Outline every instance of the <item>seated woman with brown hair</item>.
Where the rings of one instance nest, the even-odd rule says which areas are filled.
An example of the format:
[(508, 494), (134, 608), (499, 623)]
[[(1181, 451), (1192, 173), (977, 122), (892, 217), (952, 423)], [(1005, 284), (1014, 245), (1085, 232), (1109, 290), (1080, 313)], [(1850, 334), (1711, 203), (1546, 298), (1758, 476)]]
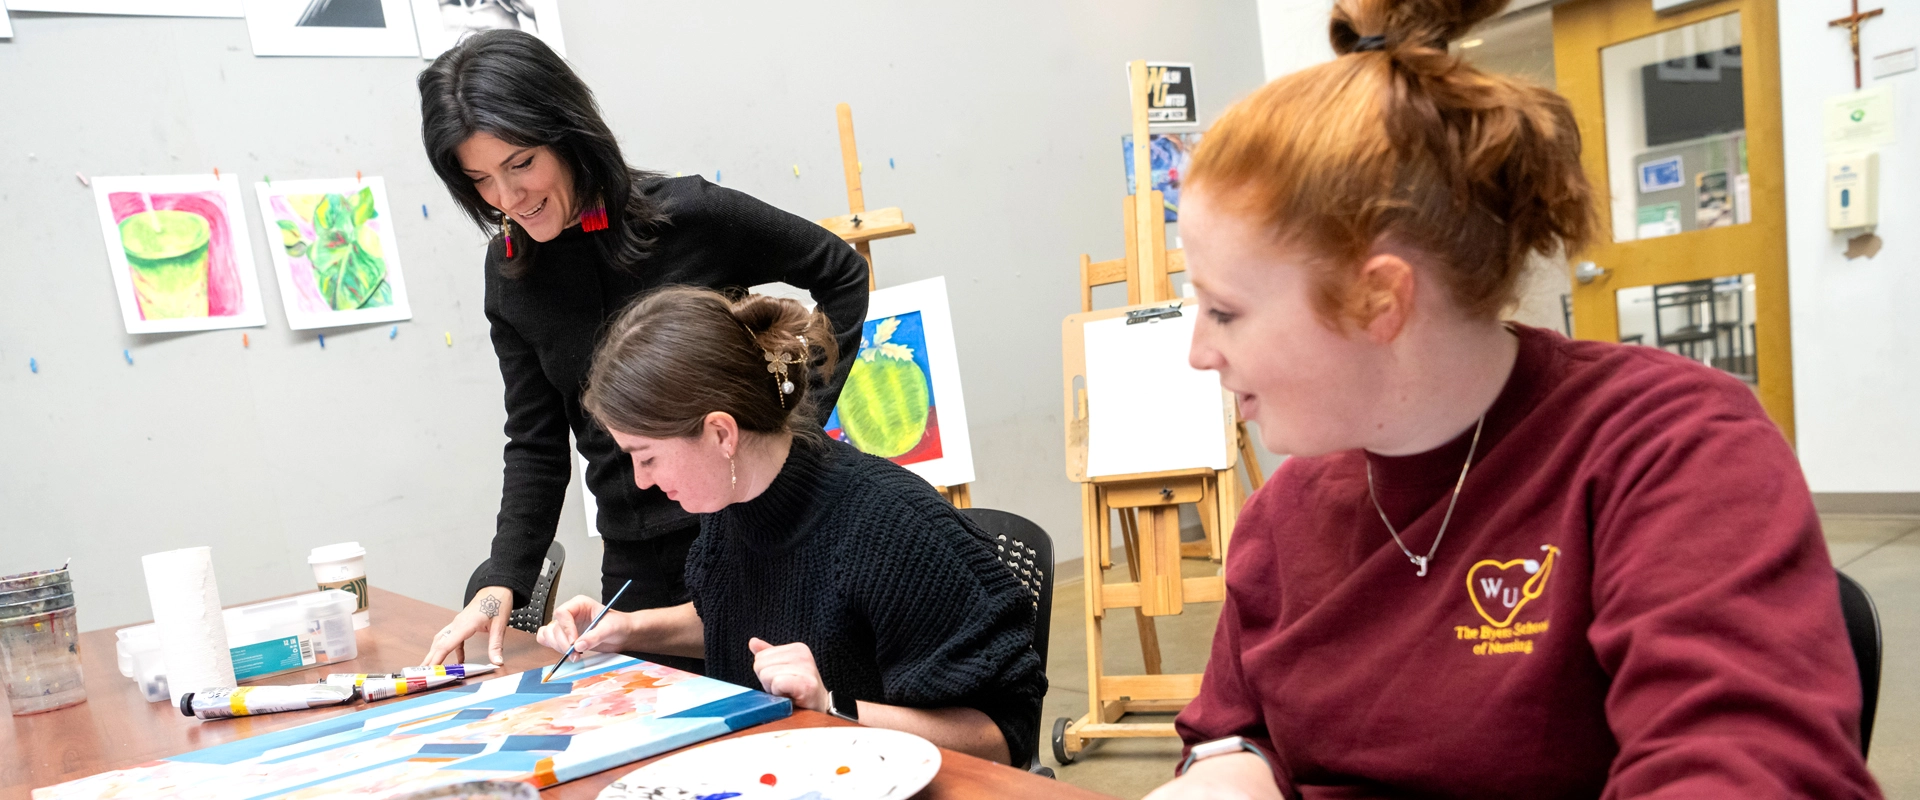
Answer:
[(1270, 449), (1292, 455), (1241, 513), (1225, 568), (1227, 592), (1200, 694), (1176, 720), (1189, 751), (1183, 775), (1150, 798), (1877, 797), (1859, 749), (1860, 688), (1841, 614), (1836, 576), (1794, 452), (1746, 385), (1723, 372), (1655, 348), (1583, 341), (1500, 320), (1530, 256), (1572, 252), (1600, 233), (1570, 105), (1548, 89), (1481, 72), (1449, 52), (1448, 44), (1500, 10), (1506, 0), (1337, 0), (1330, 25), (1336, 59), (1276, 80), (1230, 109), (1209, 131), (1187, 176), (1180, 223), (1200, 312), (1189, 356), (1194, 368), (1216, 370)]
[(638, 487), (658, 486), (687, 511), (701, 515), (701, 531), (688, 556), (686, 578), (693, 602), (668, 608), (609, 613), (593, 631), (577, 634), (602, 606), (584, 595), (561, 605), (537, 638), (554, 650), (636, 651), (705, 658), (707, 676), (791, 698), (797, 707), (854, 716), (864, 724), (915, 733), (946, 747), (1004, 763), (1023, 764), (1032, 756), (1046, 679), (1033, 646), (1034, 603), (988, 539), (920, 477), (890, 462), (829, 439), (811, 421), (808, 372), (832, 369), (837, 356), (828, 320), (790, 300), (753, 296), (735, 302), (712, 290), (673, 286), (642, 297), (617, 318), (595, 354), (583, 405), (631, 458)]

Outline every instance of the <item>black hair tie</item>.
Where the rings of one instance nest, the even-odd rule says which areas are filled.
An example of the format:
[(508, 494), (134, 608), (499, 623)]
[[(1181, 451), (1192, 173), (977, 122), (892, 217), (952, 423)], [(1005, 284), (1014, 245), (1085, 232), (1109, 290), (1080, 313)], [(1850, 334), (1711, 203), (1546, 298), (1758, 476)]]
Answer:
[(1360, 37), (1355, 44), (1352, 51), (1355, 52), (1363, 52), (1384, 50), (1386, 46), (1386, 37), (1379, 35)]

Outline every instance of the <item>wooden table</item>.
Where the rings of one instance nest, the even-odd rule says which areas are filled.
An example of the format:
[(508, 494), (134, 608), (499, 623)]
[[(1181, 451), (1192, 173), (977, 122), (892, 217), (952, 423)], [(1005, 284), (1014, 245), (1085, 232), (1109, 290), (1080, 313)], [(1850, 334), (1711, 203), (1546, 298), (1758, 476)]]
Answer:
[[(363, 710), (361, 702), (336, 707), (207, 722), (184, 716), (165, 702), (148, 703), (134, 682), (118, 673), (114, 630), (100, 630), (81, 634), (81, 654), (89, 701), (73, 707), (0, 721), (0, 800), (25, 800), (35, 788)], [(358, 656), (355, 660), (269, 677), (253, 684), (310, 683), (329, 672), (388, 672), (419, 662), (427, 643), (455, 612), (375, 587), (370, 590), (374, 626), (357, 632)], [(920, 798), (993, 798), (1046, 795), (1063, 800), (1104, 796), (942, 748), (942, 770)], [(504, 672), (518, 672), (551, 665), (558, 655), (538, 645), (530, 633), (507, 630)], [(542, 796), (559, 800), (588, 800), (636, 765), (628, 765), (547, 789)], [(789, 718), (750, 729), (734, 736), (791, 728), (851, 725), (824, 714), (802, 711)], [(466, 645), (469, 661), (485, 661), (485, 637), (477, 637)]]

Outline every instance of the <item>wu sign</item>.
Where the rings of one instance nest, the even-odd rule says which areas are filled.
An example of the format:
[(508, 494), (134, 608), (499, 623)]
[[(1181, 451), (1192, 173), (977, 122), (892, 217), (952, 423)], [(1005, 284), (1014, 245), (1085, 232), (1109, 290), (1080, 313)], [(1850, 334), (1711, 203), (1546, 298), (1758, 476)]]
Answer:
[(1198, 122), (1193, 86), (1192, 63), (1147, 62), (1146, 103), (1149, 126), (1154, 127), (1192, 126)]

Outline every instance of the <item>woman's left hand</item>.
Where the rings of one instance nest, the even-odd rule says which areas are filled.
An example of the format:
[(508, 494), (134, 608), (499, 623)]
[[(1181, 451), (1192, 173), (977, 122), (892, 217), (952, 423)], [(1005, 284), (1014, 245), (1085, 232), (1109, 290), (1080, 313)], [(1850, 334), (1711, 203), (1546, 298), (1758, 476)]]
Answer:
[(830, 707), (828, 692), (824, 686), (810, 648), (802, 642), (776, 646), (756, 637), (749, 640), (749, 649), (755, 656), (753, 668), (765, 691), (774, 695), (789, 698), (797, 707), (825, 713)]

